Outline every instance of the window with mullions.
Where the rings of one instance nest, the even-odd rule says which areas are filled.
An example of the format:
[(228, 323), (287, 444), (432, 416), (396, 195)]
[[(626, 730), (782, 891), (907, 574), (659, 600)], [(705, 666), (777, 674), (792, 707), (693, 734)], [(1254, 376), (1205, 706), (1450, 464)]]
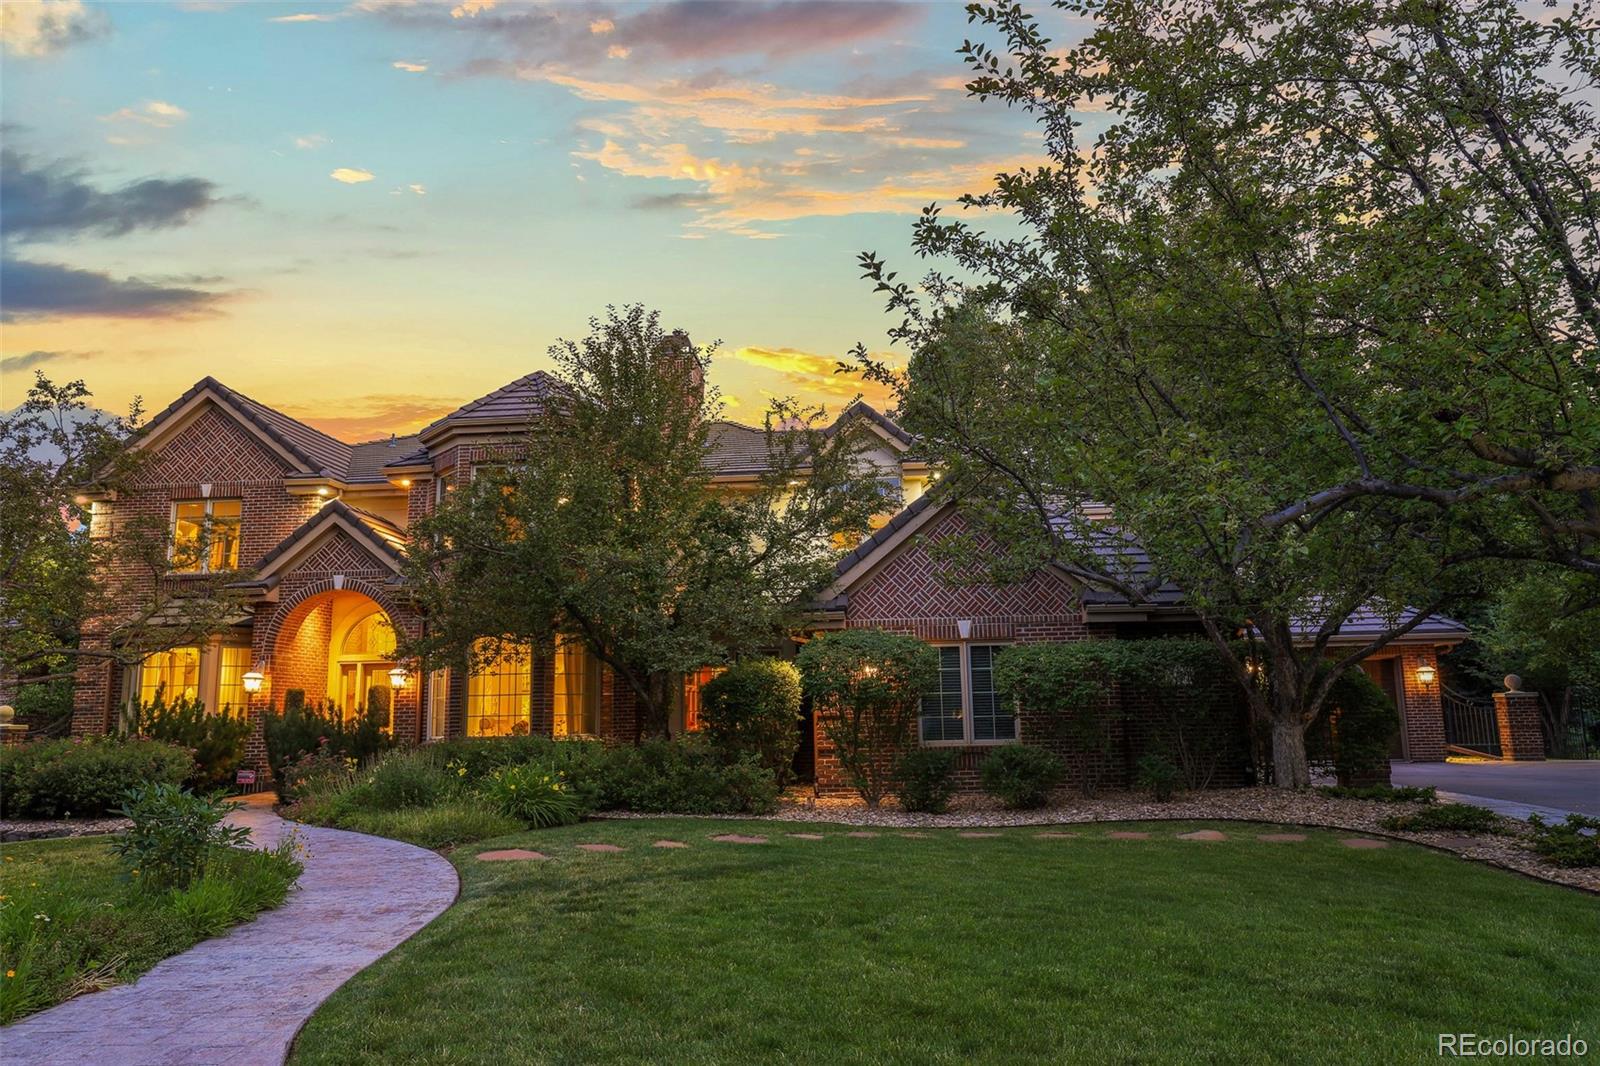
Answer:
[(239, 564), (242, 504), (240, 500), (197, 500), (179, 501), (174, 504), (170, 562), (172, 570), (179, 573), (204, 573), (236, 570)]
[(993, 743), (1017, 740), (1017, 723), (1012, 707), (994, 690), (993, 665), (1004, 649), (1004, 645), (971, 644), (938, 646), (940, 665), (938, 687), (922, 697), (919, 737), (924, 744)]
[(511, 653), (469, 674), (466, 702), (467, 736), (495, 736), (528, 735), (531, 723), (532, 660), (530, 647), (520, 646)]
[(601, 662), (578, 640), (563, 637), (559, 642), (555, 654), (553, 677), (554, 712), (553, 731), (555, 736), (594, 735), (598, 732), (599, 702), (601, 686)]

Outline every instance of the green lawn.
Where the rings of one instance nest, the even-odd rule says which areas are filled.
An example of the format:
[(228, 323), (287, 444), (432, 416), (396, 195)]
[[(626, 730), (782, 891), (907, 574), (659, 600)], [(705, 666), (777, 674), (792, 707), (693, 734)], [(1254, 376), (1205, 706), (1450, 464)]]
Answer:
[[(1035, 829), (1007, 829), (999, 839), (965, 839), (941, 829), (922, 839), (845, 837), (847, 828), (667, 819), (596, 823), (498, 838), (454, 853), (465, 882), (459, 903), (424, 931), (338, 992), (310, 1021), (297, 1043), (294, 1063), (935, 1062), (1063, 1061), (1373, 1062), (1434, 1061), (1440, 1031), (1559, 1036), (1570, 1031), (1600, 1047), (1600, 900), (1412, 846), (1358, 852), (1339, 845), (1339, 834), (1313, 832), (1305, 843), (1259, 843), (1261, 827), (1220, 824), (1229, 840), (1210, 844), (1174, 839), (1195, 825), (1152, 824), (1150, 841), (1105, 839), (1106, 826), (1080, 827), (1082, 839), (1035, 839)], [(474, 854), (509, 845), (544, 850), (551, 862), (484, 863)], [(742, 847), (708, 840), (726, 831), (769, 835), (771, 844)], [(580, 853), (577, 842), (622, 844), (623, 854)], [(683, 851), (650, 848), (660, 837), (691, 843)], [(821, 831), (824, 841), (791, 840), (784, 831)]]

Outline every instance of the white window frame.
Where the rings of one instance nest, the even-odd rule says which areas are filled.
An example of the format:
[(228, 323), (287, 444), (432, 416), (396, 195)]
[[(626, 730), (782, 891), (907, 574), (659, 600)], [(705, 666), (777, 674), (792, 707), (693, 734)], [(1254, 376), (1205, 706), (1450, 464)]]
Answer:
[[(235, 573), (240, 567), (236, 563), (235, 567), (212, 570), (210, 563), (210, 532), (214, 506), (218, 502), (239, 503), (239, 534), (241, 554), (244, 528), (244, 515), (243, 498), (235, 496), (214, 498), (209, 497), (177, 499), (172, 500), (169, 510), (167, 559), (170, 573), (181, 575), (207, 575), (213, 573)], [(194, 503), (202, 503), (205, 525), (206, 541), (199, 557), (199, 566), (192, 570), (177, 570), (172, 568), (176, 552), (176, 532), (179, 506)]]
[[(224, 648), (244, 649), (246, 656), (246, 670), (250, 669), (250, 646), (240, 641), (214, 637), (161, 651), (173, 650), (177, 647), (194, 647), (198, 649), (197, 698), (204, 706), (207, 714), (218, 714), (221, 708), (221, 661)], [(125, 710), (132, 707), (134, 701), (142, 699), (145, 664), (141, 662), (124, 671), (122, 702)], [(232, 707), (233, 714), (245, 713), (246, 705)]]
[(976, 739), (972, 698), (970, 649), (974, 646), (998, 648), (1011, 647), (1013, 642), (984, 640), (930, 643), (936, 649), (955, 647), (960, 650), (960, 671), (963, 738), (948, 740), (922, 740), (921, 696), (918, 705), (917, 733), (919, 745), (925, 747), (992, 747), (1020, 743), (1022, 739), (1022, 717), (1014, 711), (1012, 715), (1015, 725), (1015, 736), (1011, 738)]
[(449, 728), (449, 702), (450, 670), (446, 667), (432, 670), (427, 677), (428, 690), (427, 711), (425, 725), (428, 740), (442, 740), (448, 738)]

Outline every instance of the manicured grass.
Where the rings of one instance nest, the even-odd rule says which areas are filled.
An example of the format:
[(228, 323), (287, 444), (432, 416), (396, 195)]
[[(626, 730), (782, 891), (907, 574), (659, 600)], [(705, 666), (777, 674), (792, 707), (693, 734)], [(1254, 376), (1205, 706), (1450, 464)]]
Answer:
[(214, 856), (203, 875), (183, 891), (146, 892), (126, 876), (106, 836), (3, 845), (0, 864), (0, 1025), (72, 997), (137, 977), (157, 962), (283, 901), (295, 876), (288, 862), (266, 851), (231, 851)]
[[(299, 1036), (295, 1063), (753, 1062), (1358, 1062), (1435, 1061), (1438, 1032), (1581, 1036), (1600, 1047), (1600, 900), (1408, 845), (1359, 852), (1339, 845), (1339, 834), (1310, 831), (1305, 843), (1257, 842), (1265, 827), (1219, 824), (1230, 839), (1212, 844), (1175, 839), (1194, 825), (1146, 824), (1151, 840), (1107, 840), (1104, 826), (1074, 827), (1080, 839), (1039, 839), (1030, 827), (979, 840), (936, 829), (924, 839), (847, 837), (845, 827), (666, 819), (595, 823), (497, 838), (454, 852), (465, 882), (459, 902), (431, 926), (334, 995)], [(553, 856), (547, 862), (485, 863), (477, 851), (522, 846)], [(770, 844), (745, 846), (711, 842), (721, 832), (768, 835)], [(617, 843), (623, 854), (581, 853), (578, 842)], [(661, 838), (689, 842), (689, 849), (652, 849)], [(826, 840), (795, 840), (786, 831), (820, 831)]]

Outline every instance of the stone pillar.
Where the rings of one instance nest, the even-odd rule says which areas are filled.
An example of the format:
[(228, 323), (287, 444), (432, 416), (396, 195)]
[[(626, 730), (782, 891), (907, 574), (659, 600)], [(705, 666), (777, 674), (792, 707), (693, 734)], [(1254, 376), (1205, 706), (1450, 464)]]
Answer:
[[(1436, 648), (1426, 646), (1403, 646), (1398, 658), (1399, 682), (1406, 757), (1413, 762), (1443, 762), (1446, 757), (1443, 709)], [(1425, 669), (1433, 671), (1429, 680), (1425, 683), (1420, 676)]]
[(1508, 691), (1494, 693), (1493, 697), (1503, 760), (1531, 761), (1544, 759), (1544, 742), (1537, 694), (1519, 690), (1520, 682), (1513, 677), (1507, 677)]

